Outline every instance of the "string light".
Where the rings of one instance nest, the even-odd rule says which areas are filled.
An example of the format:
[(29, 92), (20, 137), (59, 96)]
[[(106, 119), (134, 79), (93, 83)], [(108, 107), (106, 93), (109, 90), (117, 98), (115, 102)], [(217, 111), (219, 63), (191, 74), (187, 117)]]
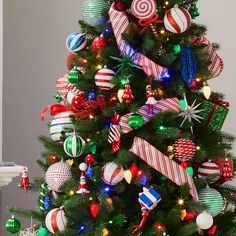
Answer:
[(91, 201), (94, 199), (91, 197), (88, 199)]
[(160, 34), (165, 34), (165, 30), (163, 29), (161, 29), (160, 32)]
[(75, 193), (74, 190), (70, 190), (69, 194), (71, 197), (74, 196)]
[(169, 2), (167, 1), (165, 1), (165, 5), (168, 6), (169, 4)]
[(138, 176), (142, 176), (143, 175), (143, 171), (141, 170), (138, 171)]
[(88, 143), (89, 142), (92, 140), (89, 138), (86, 139)]
[(107, 223), (112, 224), (113, 224), (113, 221), (111, 220)]
[(89, 117), (91, 119), (95, 118), (94, 117), (94, 116), (90, 114)]
[(196, 77), (196, 82), (200, 82), (201, 80), (202, 79), (198, 77), (197, 79)]
[(97, 65), (96, 68), (98, 70), (102, 69), (104, 67), (101, 65)]
[(202, 148), (200, 146), (196, 146), (196, 150), (198, 151)]
[(106, 201), (106, 202), (110, 207), (113, 203), (112, 198), (107, 198)]
[(178, 203), (180, 206), (184, 205), (185, 202), (184, 199), (178, 199)]

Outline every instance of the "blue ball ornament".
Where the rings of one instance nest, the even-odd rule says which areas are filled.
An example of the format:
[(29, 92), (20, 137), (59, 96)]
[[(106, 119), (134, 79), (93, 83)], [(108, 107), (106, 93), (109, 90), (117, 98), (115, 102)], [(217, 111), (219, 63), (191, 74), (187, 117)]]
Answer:
[(66, 45), (69, 51), (72, 52), (77, 52), (85, 48), (87, 44), (87, 39), (85, 35), (86, 34), (76, 32), (75, 33), (71, 33), (68, 37), (66, 41)]
[(148, 176), (147, 175), (143, 175), (140, 180), (140, 184), (143, 186), (146, 186), (148, 182)]
[(91, 179), (93, 178), (94, 170), (92, 166), (90, 165), (89, 165), (85, 173), (88, 178)]
[(97, 95), (96, 91), (95, 90), (91, 90), (87, 95), (87, 99), (90, 100), (95, 100)]
[(47, 211), (51, 206), (51, 198), (49, 196), (45, 196), (44, 201), (44, 207)]

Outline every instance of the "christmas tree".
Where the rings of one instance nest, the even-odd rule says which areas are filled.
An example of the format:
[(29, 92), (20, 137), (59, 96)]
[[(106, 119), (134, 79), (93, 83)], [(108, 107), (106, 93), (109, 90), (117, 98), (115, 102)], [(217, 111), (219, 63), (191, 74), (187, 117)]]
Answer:
[[(236, 188), (227, 183), (233, 176), (233, 156), (230, 152), (234, 137), (220, 130), (227, 115), (229, 105), (222, 94), (211, 91), (207, 81), (219, 76), (223, 68), (223, 62), (217, 52), (219, 46), (206, 38), (206, 27), (193, 22), (199, 14), (196, 0), (85, 0), (81, 10), (83, 20), (79, 20), (80, 30), (68, 36), (66, 43), (69, 53), (67, 61), (68, 72), (56, 81), (56, 103), (48, 106), (42, 113), (42, 119), (49, 122), (50, 137), (40, 136), (40, 140), (46, 148), (38, 162), (45, 172), (45, 176), (29, 179), (27, 167), (22, 174), (20, 184), (24, 191), (39, 191), (38, 209), (30, 210), (18, 208), (8, 208), (16, 216), (6, 222), (6, 231), (13, 233), (21, 231), (20, 235), (54, 235), (69, 236), (80, 235), (103, 236), (134, 235), (179, 236), (202, 235), (233, 235), (236, 231), (233, 225), (236, 215), (233, 205), (236, 204)], [(22, 229), (16, 215), (32, 218), (39, 222), (32, 228)]]

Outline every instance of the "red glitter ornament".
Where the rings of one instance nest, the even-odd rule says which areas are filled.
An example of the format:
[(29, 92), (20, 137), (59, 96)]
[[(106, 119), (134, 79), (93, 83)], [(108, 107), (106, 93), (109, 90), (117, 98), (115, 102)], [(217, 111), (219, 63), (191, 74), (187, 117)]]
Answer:
[(126, 8), (126, 4), (122, 1), (119, 1), (115, 2), (115, 9), (119, 11), (124, 11)]
[(50, 161), (54, 161), (53, 162), (57, 160), (57, 157), (54, 155), (50, 155), (49, 158)]
[(79, 59), (76, 53), (69, 53), (66, 60), (66, 64), (69, 71), (73, 69), (74, 67), (73, 63), (71, 62), (74, 60), (78, 60)]
[(87, 100), (86, 99), (84, 95), (85, 94), (77, 94), (77, 96), (76, 94), (72, 100), (72, 106), (77, 109), (83, 109)]
[(85, 162), (88, 164), (93, 164), (95, 161), (95, 156), (92, 154), (87, 154), (85, 157)]
[(98, 52), (103, 48), (107, 47), (108, 45), (108, 44), (105, 38), (104, 38), (100, 36), (98, 37), (97, 37), (93, 40), (92, 45), (92, 47), (93, 51)]
[(131, 165), (130, 170), (133, 176), (137, 176), (139, 171), (138, 167), (135, 165)]

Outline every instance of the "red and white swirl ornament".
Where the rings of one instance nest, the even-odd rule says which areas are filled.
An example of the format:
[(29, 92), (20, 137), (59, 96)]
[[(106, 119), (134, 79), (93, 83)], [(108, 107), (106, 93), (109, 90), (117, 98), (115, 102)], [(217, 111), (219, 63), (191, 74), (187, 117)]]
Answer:
[(167, 30), (173, 33), (178, 33), (178, 34), (182, 33), (188, 29), (191, 25), (191, 16), (187, 10), (185, 8), (176, 6), (173, 8), (172, 8), (166, 12), (164, 19), (164, 25)]
[(133, 1), (131, 5), (131, 9), (132, 13), (136, 18), (141, 19), (146, 19), (151, 17), (155, 12), (157, 8), (156, 2), (153, 0), (133, 0)]
[(105, 183), (109, 185), (115, 185), (119, 183), (119, 182), (123, 180), (124, 176), (124, 171), (122, 167), (118, 165), (113, 162), (108, 162), (110, 163), (106, 163), (102, 168), (102, 178)]
[(55, 234), (64, 231), (66, 227), (67, 220), (65, 216), (65, 213), (62, 207), (53, 209), (51, 211), (50, 210), (46, 216), (45, 220), (45, 224), (47, 228), (51, 233)]
[(198, 177), (204, 177), (202, 178), (207, 177), (215, 175), (213, 176), (219, 176), (220, 174), (219, 166), (215, 163), (211, 162), (204, 162), (199, 166), (198, 171)]

